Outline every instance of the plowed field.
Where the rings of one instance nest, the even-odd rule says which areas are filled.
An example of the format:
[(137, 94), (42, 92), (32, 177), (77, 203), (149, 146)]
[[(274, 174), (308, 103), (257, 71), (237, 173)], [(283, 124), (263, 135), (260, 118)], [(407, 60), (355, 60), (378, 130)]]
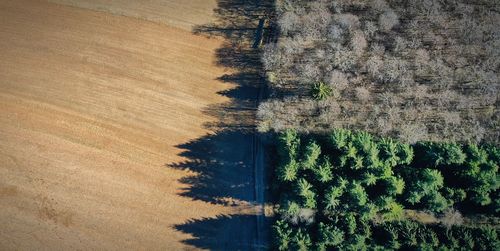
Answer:
[[(183, 241), (193, 238), (189, 231), (179, 231), (174, 227), (193, 220), (248, 212), (244, 203), (236, 202), (234, 207), (179, 195), (190, 186), (178, 181), (195, 173), (166, 167), (170, 163), (182, 163), (189, 160), (181, 155), (182, 150), (178, 146), (213, 133), (202, 125), (216, 122), (215, 118), (202, 111), (208, 106), (228, 102), (228, 98), (217, 93), (233, 88), (229, 85), (216, 79), (230, 70), (216, 66), (215, 50), (221, 46), (222, 40), (192, 35), (190, 26), (210, 21), (212, 17), (197, 13), (210, 13), (216, 1), (170, 1), (168, 5), (154, 6), (163, 1), (148, 1), (143, 5), (133, 4), (140, 1), (111, 1), (112, 5), (102, 6), (106, 1), (52, 1), (61, 3), (86, 2), (84, 8), (42, 1), (20, 0), (1, 0), (0, 5), (0, 250), (139, 249), (174, 250), (196, 248)], [(162, 8), (178, 8), (173, 10), (162, 12)], [(240, 241), (232, 234), (233, 241)]]

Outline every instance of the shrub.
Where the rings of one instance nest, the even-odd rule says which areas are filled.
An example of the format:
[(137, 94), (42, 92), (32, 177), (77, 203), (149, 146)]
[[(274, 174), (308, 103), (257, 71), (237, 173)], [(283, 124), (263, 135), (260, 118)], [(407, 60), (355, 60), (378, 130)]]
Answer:
[(365, 38), (365, 36), (361, 30), (357, 30), (353, 32), (352, 33), (351, 42), (351, 46), (356, 55), (360, 56), (360, 55), (364, 53), (366, 48), (368, 44)]
[(313, 190), (313, 188), (312, 184), (308, 182), (305, 178), (300, 178), (297, 183), (297, 194), (301, 197), (302, 201), (302, 206), (312, 209), (316, 208), (316, 194)]
[(385, 221), (389, 221), (402, 220), (404, 215), (404, 208), (399, 204), (395, 202), (391, 202), (387, 207), (388, 208), (383, 214), (383, 218)]
[(332, 180), (333, 178), (333, 174), (332, 169), (333, 171), (333, 167), (332, 165), (327, 157), (324, 157), (320, 165), (317, 165), (317, 168), (314, 169), (314, 172), (318, 181), (322, 183), (326, 183)]
[(441, 224), (447, 228), (449, 228), (452, 226), (458, 225), (462, 225), (464, 220), (463, 219), (462, 214), (458, 211), (452, 208), (447, 208), (449, 209), (445, 210), (442, 216), (439, 220)]
[(305, 169), (314, 169), (316, 166), (321, 153), (321, 149), (319, 145), (315, 142), (314, 141), (310, 141), (306, 147), (303, 158), (302, 163), (302, 167)]
[(325, 206), (325, 210), (333, 213), (339, 206), (340, 204), (340, 196), (342, 196), (347, 186), (348, 182), (342, 178), (339, 178), (336, 183), (327, 188), (325, 195), (325, 198), (323, 202)]
[(359, 87), (355, 89), (355, 93), (357, 100), (361, 102), (365, 102), (369, 100), (370, 98), (370, 91), (367, 89), (363, 87)]
[(326, 250), (329, 248), (339, 247), (344, 241), (344, 232), (335, 226), (328, 225), (321, 222), (320, 224), (319, 222), (318, 237), (318, 249), (321, 250)]
[(299, 163), (298, 163), (293, 159), (292, 158), (289, 162), (284, 165), (280, 166), (278, 169), (278, 176), (280, 180), (285, 181), (292, 181), (296, 180), (298, 174), (299, 168)]
[(290, 246), (290, 242), (292, 241), (292, 235), (293, 231), (286, 222), (282, 220), (278, 220), (274, 225), (273, 227), (274, 233), (274, 239), (275, 245), (279, 251), (289, 250)]
[(347, 186), (346, 191), (346, 199), (348, 203), (343, 206), (347, 210), (359, 208), (363, 208), (362, 207), (367, 204), (368, 198), (367, 194), (364, 188), (360, 184), (356, 182), (352, 182)]
[(425, 207), (429, 210), (433, 211), (434, 212), (443, 212), (449, 205), (446, 199), (438, 192), (432, 192), (428, 194), (423, 198), (423, 202), (425, 203)]
[(439, 212), (443, 210), (447, 207), (446, 199), (439, 193), (439, 189), (443, 187), (444, 182), (443, 177), (439, 171), (437, 170), (425, 168), (420, 170), (417, 169), (413, 169), (407, 173), (407, 181), (409, 181), (408, 188), (405, 193), (406, 202), (411, 205), (415, 205), (422, 202), (427, 209)]
[(300, 28), (301, 24), (300, 23), (300, 17), (295, 13), (290, 11), (282, 14), (278, 20), (278, 23), (281, 31), (284, 35), (288, 35), (288, 34), (293, 32)]
[(291, 249), (299, 251), (309, 251), (312, 245), (312, 241), (310, 236), (305, 229), (301, 228), (299, 228), (294, 235), (292, 239), (292, 245)]
[(340, 90), (344, 89), (348, 84), (348, 80), (346, 76), (343, 72), (338, 70), (333, 70), (335, 71), (332, 71), (330, 78), (331, 85), (337, 89)]
[(280, 209), (282, 218), (286, 220), (288, 222), (290, 222), (294, 224), (298, 224), (299, 220), (299, 215), (301, 207), (298, 203), (292, 200), (285, 200), (287, 201), (281, 205), (283, 205)]
[(323, 100), (329, 97), (333, 94), (333, 89), (329, 86), (322, 82), (316, 82), (316, 83), (312, 85), (311, 94), (314, 99), (319, 100)]
[(457, 165), (462, 164), (465, 160), (466, 156), (459, 145), (454, 143), (445, 143), (427, 142), (417, 144), (417, 148), (421, 151), (425, 151), (424, 152), (421, 157), (424, 165), (432, 166), (436, 167), (442, 165)]
[(353, 30), (359, 29), (360, 25), (359, 19), (356, 15), (350, 14), (336, 14), (334, 15), (334, 19), (342, 28), (346, 29)]
[(379, 16), (378, 23), (380, 28), (384, 31), (388, 31), (390, 30), (399, 23), (399, 19), (398, 15), (392, 10), (391, 9), (387, 10)]

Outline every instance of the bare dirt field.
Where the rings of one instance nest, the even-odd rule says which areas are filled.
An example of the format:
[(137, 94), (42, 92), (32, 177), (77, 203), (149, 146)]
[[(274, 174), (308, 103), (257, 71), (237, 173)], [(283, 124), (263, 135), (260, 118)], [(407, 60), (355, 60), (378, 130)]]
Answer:
[(217, 4), (217, 0), (171, 0), (167, 1), (163, 0), (149, 0), (145, 1), (123, 0), (48, 0), (51, 2), (84, 8), (137, 18), (170, 25), (188, 30), (197, 25), (202, 25), (214, 21), (215, 17), (213, 11)]
[[(112, 1), (108, 7), (121, 15), (98, 11), (106, 1), (86, 1), (90, 10), (41, 1), (21, 0), (1, 0), (0, 5), (0, 250), (151, 249), (172, 250), (206, 248), (249, 249), (255, 238), (255, 219), (246, 202), (253, 200), (253, 176), (251, 148), (251, 135), (233, 132), (218, 133), (205, 125), (218, 124), (222, 112), (214, 108), (232, 101), (226, 93), (234, 88), (234, 83), (221, 80), (221, 76), (232, 74), (232, 70), (217, 63), (216, 49), (222, 47), (223, 39), (194, 36), (188, 27), (210, 20), (190, 18), (211, 11), (216, 1), (171, 1), (162, 8), (176, 8), (182, 4), (180, 12), (154, 7), (155, 1), (147, 1), (135, 15), (136, 1)], [(158, 23), (145, 20), (169, 19), (172, 14), (172, 21)]]

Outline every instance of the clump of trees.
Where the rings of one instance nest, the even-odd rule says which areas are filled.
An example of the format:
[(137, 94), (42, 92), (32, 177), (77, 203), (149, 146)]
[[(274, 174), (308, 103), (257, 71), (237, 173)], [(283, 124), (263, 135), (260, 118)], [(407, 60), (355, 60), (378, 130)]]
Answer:
[[(366, 132), (337, 129), (327, 134), (302, 134), (290, 129), (280, 134), (277, 141), (278, 162), (275, 175), (280, 204), (278, 218), (273, 228), (276, 248), (280, 250), (318, 250), (411, 249), (418, 250), (451, 249), (498, 250), (500, 244), (498, 239), (496, 226), (478, 226), (462, 225), (460, 210), (469, 214), (479, 212), (494, 214), (500, 209), (499, 198), (498, 168), (500, 163), (500, 149), (492, 145), (422, 142), (410, 145), (390, 138), (378, 138)], [(441, 223), (427, 224), (406, 219), (405, 213), (406, 209), (429, 211), (445, 215)]]
[[(415, 1), (381, 0), (366, 1), (354, 0), (331, 1), (321, 0), (277, 0), (276, 4), (277, 22), (280, 32), (277, 42), (265, 46), (262, 59), (270, 83), (271, 95), (270, 100), (259, 107), (260, 131), (281, 131), (291, 127), (301, 131), (326, 131), (338, 127), (364, 130), (383, 136), (390, 136), (409, 143), (425, 140), (446, 140), (479, 142), (483, 140), (500, 143), (500, 119), (498, 96), (499, 87), (500, 53), (499, 43), (500, 1), (459, 1), (423, 0)], [(328, 95), (332, 90), (335, 95)]]

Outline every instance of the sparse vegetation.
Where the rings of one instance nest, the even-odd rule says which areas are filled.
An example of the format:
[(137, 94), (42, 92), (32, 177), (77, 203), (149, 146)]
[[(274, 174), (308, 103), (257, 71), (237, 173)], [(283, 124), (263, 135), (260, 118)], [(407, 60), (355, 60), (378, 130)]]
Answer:
[[(323, 0), (277, 0), (276, 7), (280, 36), (277, 42), (265, 46), (262, 60), (269, 77), (271, 93), (270, 99), (259, 107), (260, 131), (282, 131), (290, 127), (300, 131), (327, 131), (333, 128), (346, 128), (364, 130), (383, 136), (390, 136), (409, 143), (425, 140), (439, 141), (444, 140), (499, 143), (500, 137), (500, 118), (498, 96), (499, 87), (500, 53), (499, 41), (500, 5), (498, 1), (449, 1), (427, 0), (415, 1), (381, 0), (368, 1), (350, 0), (329, 1)], [(326, 92), (314, 88), (310, 91), (311, 83), (323, 83), (335, 91), (336, 98), (327, 98)]]

